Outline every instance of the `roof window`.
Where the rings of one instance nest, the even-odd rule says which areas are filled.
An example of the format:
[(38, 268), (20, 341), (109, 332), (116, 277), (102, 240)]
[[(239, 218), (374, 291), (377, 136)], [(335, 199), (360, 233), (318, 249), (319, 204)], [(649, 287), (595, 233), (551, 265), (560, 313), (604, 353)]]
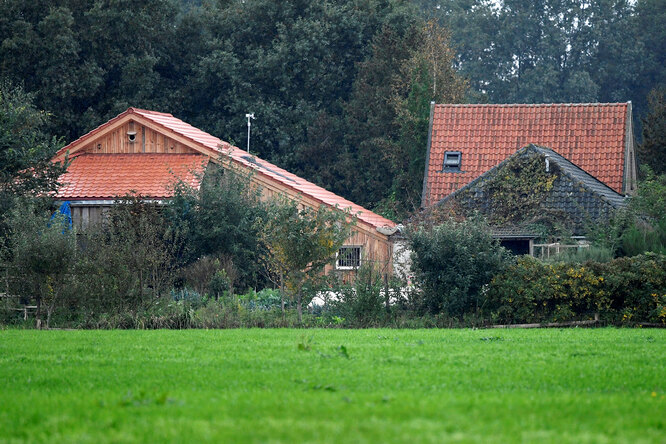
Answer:
[(444, 157), (443, 171), (460, 171), (461, 161), (461, 151), (446, 151)]

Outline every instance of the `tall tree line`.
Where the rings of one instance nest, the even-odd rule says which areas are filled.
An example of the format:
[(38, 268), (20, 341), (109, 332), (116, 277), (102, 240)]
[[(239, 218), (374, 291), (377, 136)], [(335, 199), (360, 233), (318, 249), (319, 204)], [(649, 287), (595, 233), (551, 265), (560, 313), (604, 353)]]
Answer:
[(252, 152), (357, 202), (398, 219), (419, 205), (430, 101), (445, 102), (477, 101), (482, 102), (635, 101), (639, 114), (645, 111), (648, 91), (664, 83), (664, 1), (638, 0), (635, 4), (622, 0), (506, 0), (502, 2), (483, 0), (324, 0), (316, 2), (301, 0), (145, 0), (141, 2), (125, 0), (7, 0), (0, 3), (0, 78), (29, 92), (37, 108), (50, 112), (50, 133), (71, 141), (131, 106), (167, 111), (225, 140), (244, 147), (246, 140), (245, 112), (254, 112)]
[(457, 54), (456, 66), (471, 83), (471, 101), (495, 103), (603, 102), (632, 101), (638, 117), (646, 114), (648, 91), (666, 85), (666, 3), (662, 0), (453, 0), (415, 0), (424, 16), (434, 18), (451, 30), (453, 47)]

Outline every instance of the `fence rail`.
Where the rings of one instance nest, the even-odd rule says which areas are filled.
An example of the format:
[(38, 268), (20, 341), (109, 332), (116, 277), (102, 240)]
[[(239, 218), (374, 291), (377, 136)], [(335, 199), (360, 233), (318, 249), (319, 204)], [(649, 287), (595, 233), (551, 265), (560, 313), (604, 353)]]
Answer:
[[(589, 248), (590, 244), (564, 244), (557, 242), (558, 243), (538, 244), (533, 244), (534, 252), (534, 256), (541, 259), (548, 259), (552, 256), (556, 256), (562, 253), (563, 251), (575, 248), (576, 249)], [(536, 250), (539, 248), (540, 249), (540, 253)]]

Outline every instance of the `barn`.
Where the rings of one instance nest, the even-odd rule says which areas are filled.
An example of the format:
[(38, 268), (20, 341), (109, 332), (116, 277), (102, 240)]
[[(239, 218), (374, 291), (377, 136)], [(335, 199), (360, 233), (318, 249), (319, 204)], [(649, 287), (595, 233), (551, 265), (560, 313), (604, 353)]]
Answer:
[(67, 172), (61, 178), (62, 185), (55, 199), (70, 202), (74, 224), (79, 228), (101, 221), (106, 210), (111, 207), (119, 196), (135, 194), (149, 201), (163, 202), (174, 196), (174, 183), (181, 181), (197, 189), (210, 165), (230, 166), (253, 172), (251, 181), (261, 188), (264, 199), (279, 194), (298, 200), (302, 205), (317, 208), (322, 205), (349, 211), (357, 217), (357, 223), (351, 237), (347, 240), (333, 267), (342, 270), (353, 270), (369, 260), (379, 264), (383, 269), (392, 270), (396, 244), (400, 238), (399, 225), (285, 170), (188, 124), (170, 114), (134, 108), (129, 109), (62, 148), (54, 157), (53, 161), (63, 161), (67, 155), (71, 162)]

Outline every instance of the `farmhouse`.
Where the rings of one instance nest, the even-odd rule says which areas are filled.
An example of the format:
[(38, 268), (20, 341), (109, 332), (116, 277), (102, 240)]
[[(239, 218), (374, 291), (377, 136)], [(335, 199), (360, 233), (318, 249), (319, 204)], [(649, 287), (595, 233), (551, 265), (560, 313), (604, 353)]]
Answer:
[(364, 261), (374, 261), (384, 265), (390, 270), (393, 264), (394, 242), (400, 233), (397, 224), (320, 187), (188, 124), (170, 114), (133, 108), (129, 109), (64, 147), (54, 157), (54, 161), (63, 160), (67, 154), (72, 163), (61, 179), (62, 185), (56, 199), (70, 202), (74, 224), (80, 227), (100, 221), (106, 209), (113, 205), (117, 197), (133, 193), (147, 200), (163, 201), (173, 197), (173, 185), (180, 180), (197, 189), (211, 164), (228, 165), (253, 172), (252, 181), (260, 187), (265, 199), (279, 193), (298, 200), (302, 205), (316, 208), (323, 205), (351, 211), (357, 218), (356, 228), (338, 256), (335, 267), (342, 270), (355, 269)]
[(625, 197), (592, 176), (553, 150), (529, 144), (468, 184), (445, 197), (427, 211), (432, 220), (453, 215), (468, 216), (475, 211), (483, 214), (494, 228), (494, 236), (501, 239), (503, 245), (517, 254), (533, 254), (533, 240), (541, 234), (536, 226), (549, 230), (565, 230), (573, 236), (583, 236), (590, 225), (608, 220), (616, 210), (626, 205)]
[(548, 147), (618, 193), (631, 195), (636, 189), (636, 171), (631, 102), (624, 103), (586, 104), (551, 104), (465, 105), (432, 104), (422, 198), (422, 207), (427, 208), (474, 180), (522, 148), (530, 144)]

